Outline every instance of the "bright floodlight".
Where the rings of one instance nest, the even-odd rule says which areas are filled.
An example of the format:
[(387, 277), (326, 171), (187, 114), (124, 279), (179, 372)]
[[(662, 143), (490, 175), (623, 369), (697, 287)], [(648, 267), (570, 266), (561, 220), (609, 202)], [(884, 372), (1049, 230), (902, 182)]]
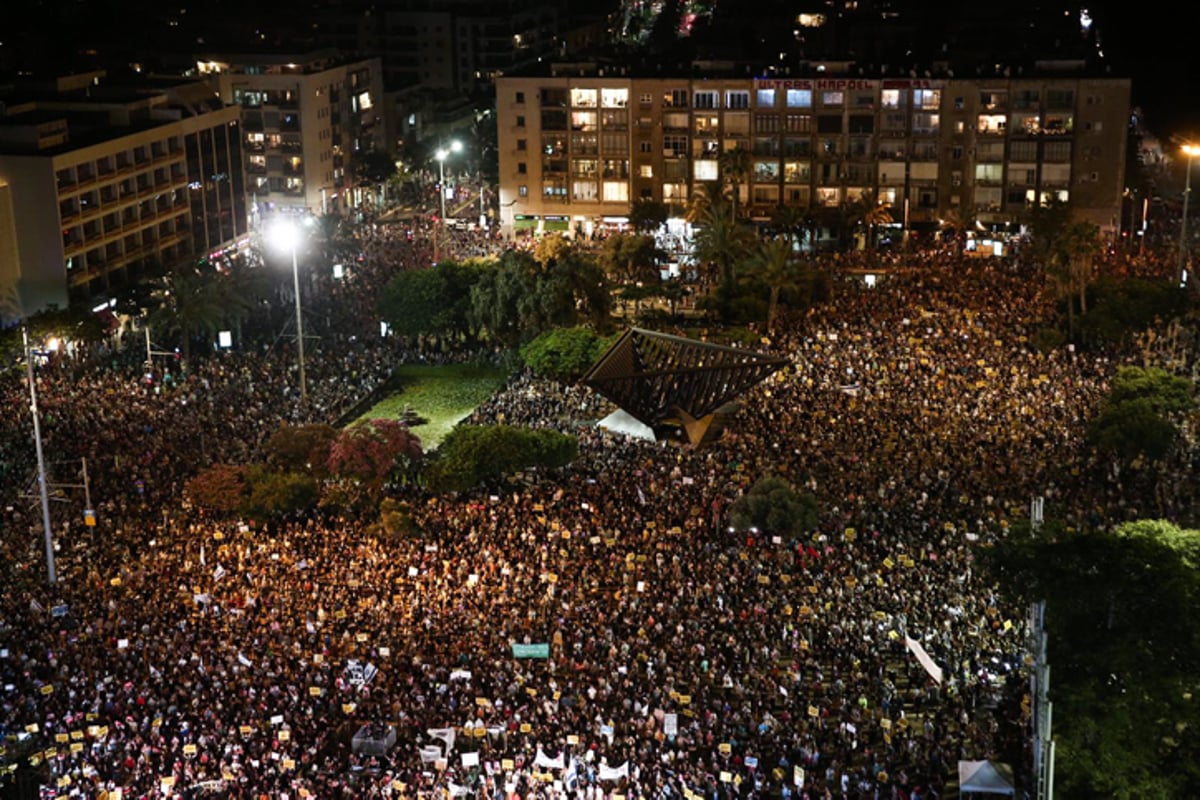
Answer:
[(450, 150), (453, 152), (459, 152), (462, 150), (463, 146), (461, 142), (457, 140), (451, 141)]
[(299, 245), (301, 238), (301, 232), (298, 226), (290, 220), (281, 220), (275, 222), (268, 231), (268, 238), (272, 245), (282, 251), (292, 251)]
[(435, 158), (440, 162), (449, 156), (449, 151), (445, 149), (438, 149), (435, 154)]

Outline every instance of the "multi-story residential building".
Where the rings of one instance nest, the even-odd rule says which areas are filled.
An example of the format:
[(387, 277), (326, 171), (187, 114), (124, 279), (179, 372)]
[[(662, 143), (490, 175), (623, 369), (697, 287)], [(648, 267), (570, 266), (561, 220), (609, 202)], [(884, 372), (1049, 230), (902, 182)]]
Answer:
[[(590, 229), (606, 222), (620, 222), (639, 197), (662, 201), (678, 216), (703, 182), (727, 179), (738, 185), (743, 208), (764, 219), (780, 205), (837, 207), (872, 193), (907, 227), (930, 227), (949, 215), (993, 225), (1015, 221), (1028, 204), (1055, 198), (1069, 203), (1076, 215), (1111, 231), (1120, 214), (1131, 85), (1128, 79), (1091, 76), (1046, 65), (1039, 75), (956, 78), (876, 77), (852, 74), (851, 65), (815, 64), (801, 73), (757, 75), (713, 64), (690, 77), (633, 75), (628, 68), (576, 63), (555, 65), (539, 75), (505, 76), (496, 80), (501, 222), (505, 231)], [(748, 176), (722, 176), (720, 154), (739, 147), (752, 153)]]
[(295, 54), (208, 55), (197, 61), (197, 73), (210, 79), (223, 102), (242, 107), (245, 159), (253, 213), (306, 212), (321, 213), (360, 204), (353, 195), (355, 158), (371, 151), (385, 152), (388, 139), (382, 109), (382, 75), (380, 59), (345, 60), (334, 49)]
[(111, 290), (152, 261), (166, 267), (189, 259), (222, 254), (248, 243), (239, 108), (222, 105), (207, 86), (198, 82), (164, 88), (107, 86), (102, 72), (61, 80), (24, 98), (12, 98), (0, 120), (0, 293), (12, 306), (0, 313), (6, 322), (54, 305), (64, 309), (71, 302), (111, 296)]

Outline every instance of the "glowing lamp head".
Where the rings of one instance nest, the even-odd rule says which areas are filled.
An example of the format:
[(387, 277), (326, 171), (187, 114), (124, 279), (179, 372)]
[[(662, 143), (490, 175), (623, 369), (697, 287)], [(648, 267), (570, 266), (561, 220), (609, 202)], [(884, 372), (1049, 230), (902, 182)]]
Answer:
[(274, 248), (286, 252), (291, 252), (297, 248), (301, 240), (301, 230), (292, 220), (279, 220), (272, 225), (268, 232), (268, 238)]

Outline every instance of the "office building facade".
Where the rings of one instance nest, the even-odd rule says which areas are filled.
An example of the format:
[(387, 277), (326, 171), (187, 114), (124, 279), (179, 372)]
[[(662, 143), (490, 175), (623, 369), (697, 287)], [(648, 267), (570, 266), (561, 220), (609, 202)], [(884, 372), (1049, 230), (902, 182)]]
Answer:
[[(995, 226), (1015, 222), (1030, 202), (1068, 201), (1077, 217), (1114, 230), (1120, 215), (1130, 94), (1129, 80), (1073, 74), (991, 79), (838, 77), (836, 69), (814, 70), (812, 77), (638, 77), (588, 64), (557, 65), (545, 76), (506, 76), (497, 80), (497, 103), (501, 221), (506, 232), (592, 229), (597, 225), (622, 222), (633, 202), (643, 197), (665, 203), (674, 216), (682, 215), (690, 199), (704, 182), (727, 180), (737, 185), (742, 208), (758, 219), (768, 219), (778, 206), (837, 207), (870, 195), (889, 205), (894, 219), (913, 228), (929, 228), (950, 217)], [(721, 154), (739, 148), (751, 153), (748, 175), (722, 175)]]
[(216, 103), (210, 92), (181, 92), (129, 92), (122, 98), (65, 94), (12, 105), (0, 123), (0, 251), (6, 254), (0, 272), (0, 289), (10, 300), (4, 312), (7, 321), (49, 307), (111, 297), (115, 289), (149, 264), (169, 267), (186, 260), (220, 256), (247, 244), (247, 214), (241, 152), (240, 109)]

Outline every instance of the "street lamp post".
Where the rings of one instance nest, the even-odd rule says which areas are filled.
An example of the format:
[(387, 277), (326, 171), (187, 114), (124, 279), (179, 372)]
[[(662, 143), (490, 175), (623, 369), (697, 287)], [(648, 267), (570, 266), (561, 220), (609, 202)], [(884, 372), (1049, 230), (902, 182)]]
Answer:
[(449, 148), (440, 148), (434, 153), (439, 166), (439, 184), (440, 212), (439, 223), (434, 238), (435, 251), (434, 258), (435, 262), (440, 260), (440, 241), (446, 218), (444, 165), (445, 160), (451, 153), (460, 152), (462, 148), (462, 143), (456, 140), (450, 143)]
[(29, 344), (27, 328), (22, 330), (31, 403), (30, 408), (32, 414), (42, 515), (48, 576), (48, 582), (52, 585), (56, 583), (56, 571), (52, 532), (49, 510), (48, 491), (42, 442), (40, 431), (40, 422), (32, 358), (33, 354)]
[(295, 321), (297, 333), (299, 377), (302, 403), (307, 403), (307, 387), (305, 367), (304, 338), (302, 316), (301, 293), (298, 272), (298, 248), (301, 234), (296, 225), (286, 221), (279, 221), (272, 230), (271, 237), (279, 249), (290, 249), (291, 254), (295, 301)]
[(1182, 287), (1186, 285), (1188, 276), (1186, 271), (1187, 261), (1187, 233), (1188, 211), (1190, 192), (1190, 178), (1192, 167), (1192, 160), (1194, 156), (1200, 154), (1200, 146), (1189, 144), (1185, 144), (1180, 148), (1187, 157), (1182, 210), (1180, 239), (1178, 259), (1178, 271)]

